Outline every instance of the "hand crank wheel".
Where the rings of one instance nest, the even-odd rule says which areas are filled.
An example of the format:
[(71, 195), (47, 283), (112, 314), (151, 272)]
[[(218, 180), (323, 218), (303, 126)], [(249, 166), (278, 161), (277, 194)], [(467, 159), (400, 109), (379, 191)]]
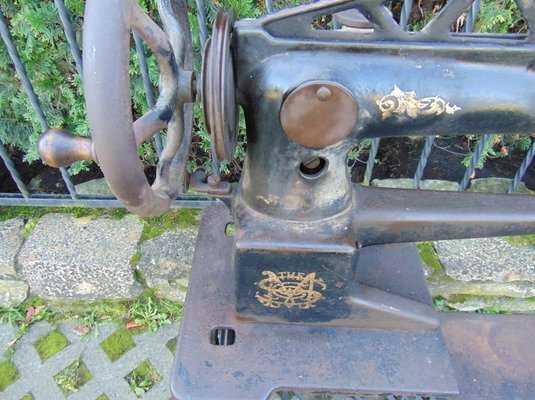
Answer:
[[(145, 14), (135, 0), (89, 0), (86, 6), (84, 36), (84, 62), (88, 116), (94, 142), (94, 151), (103, 172), (114, 194), (129, 210), (141, 215), (156, 215), (165, 210), (183, 187), (185, 176), (185, 165), (190, 144), (192, 116), (193, 83), (191, 44), (187, 12), (184, 2), (174, 0), (162, 0), (158, 2), (160, 15), (166, 28), (166, 34)], [(131, 109), (129, 73), (130, 35), (132, 28), (142, 37), (157, 57), (160, 65), (160, 95), (155, 106), (146, 114), (134, 122)], [(166, 145), (161, 154), (155, 181), (151, 187), (146, 179), (137, 152), (137, 146), (167, 125), (168, 129)]]

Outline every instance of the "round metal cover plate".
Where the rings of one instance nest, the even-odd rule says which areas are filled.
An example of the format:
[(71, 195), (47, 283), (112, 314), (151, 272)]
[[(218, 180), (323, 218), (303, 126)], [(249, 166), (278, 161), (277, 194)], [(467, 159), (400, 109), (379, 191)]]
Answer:
[(357, 121), (358, 111), (357, 103), (349, 91), (337, 83), (316, 81), (303, 84), (291, 92), (284, 101), (281, 109), (280, 120), (283, 128), (288, 137), (295, 142), (305, 147), (314, 148), (322, 148), (339, 142), (347, 137), (354, 129)]

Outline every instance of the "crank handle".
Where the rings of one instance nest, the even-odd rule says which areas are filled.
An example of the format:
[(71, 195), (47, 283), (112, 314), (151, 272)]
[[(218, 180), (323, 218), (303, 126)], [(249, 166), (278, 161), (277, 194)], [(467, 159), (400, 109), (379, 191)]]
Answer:
[(76, 161), (91, 160), (98, 162), (93, 146), (93, 142), (91, 138), (80, 137), (62, 129), (51, 128), (44, 132), (39, 139), (37, 144), (40, 157), (50, 166), (58, 168), (68, 166)]

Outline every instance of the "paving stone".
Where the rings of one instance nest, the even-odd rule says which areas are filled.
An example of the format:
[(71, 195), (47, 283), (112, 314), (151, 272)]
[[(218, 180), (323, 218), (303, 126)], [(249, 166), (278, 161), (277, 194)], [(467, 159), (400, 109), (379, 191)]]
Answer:
[[(398, 179), (381, 179), (383, 180), (376, 179), (371, 182), (371, 186), (380, 187), (391, 188), (410, 189), (414, 189), (414, 180), (407, 178), (402, 178)], [(421, 180), (420, 184), (420, 188), (424, 190), (454, 191), (458, 191), (459, 184), (455, 182), (443, 180)]]
[[(470, 181), (470, 187), (468, 191), (476, 192), (497, 193), (507, 193), (508, 189), (512, 182), (512, 179), (495, 177), (486, 178), (474, 179)], [(521, 182), (517, 190), (517, 193), (522, 194), (528, 194), (529, 192), (527, 188), (523, 182)]]
[(136, 250), (143, 226), (136, 217), (127, 217), (119, 220), (103, 217), (96, 219), (88, 218), (75, 218), (69, 214), (47, 214), (41, 218), (27, 239), (18, 257), (18, 276), (28, 282), (32, 293), (47, 299), (81, 299), (92, 300), (106, 298), (131, 298), (141, 293), (140, 285), (135, 281), (130, 261)]
[[(118, 329), (113, 323), (100, 326), (100, 333), (96, 338), (93, 334), (83, 339), (73, 331), (79, 322), (69, 321), (55, 326), (45, 322), (33, 324), (19, 342), (13, 360), (22, 377), (0, 394), (0, 398), (18, 400), (27, 393), (31, 392), (36, 400), (64, 399), (64, 397), (53, 378), (59, 372), (70, 365), (77, 359), (81, 359), (93, 377), (76, 392), (68, 396), (68, 400), (93, 400), (103, 393), (110, 399), (133, 400), (137, 399), (124, 378), (142, 362), (148, 360), (156, 369), (162, 380), (156, 384), (144, 395), (142, 399), (170, 399), (170, 379), (173, 357), (165, 344), (178, 334), (178, 323), (159, 328), (156, 333), (148, 332), (135, 336), (136, 350), (128, 352), (115, 362), (111, 362), (99, 344)], [(69, 346), (45, 361), (41, 361), (34, 345), (39, 338), (58, 328), (68, 339)]]
[(96, 179), (81, 183), (75, 186), (76, 192), (80, 195), (114, 195), (110, 188), (105, 178), (99, 178), (101, 179)]
[(434, 246), (447, 275), (456, 280), (467, 282), (490, 282), (505, 283), (521, 281), (535, 282), (535, 246), (513, 246), (501, 238), (483, 238), (477, 239), (442, 241), (434, 241)]
[(20, 304), (27, 298), (29, 287), (25, 282), (14, 280), (0, 279), (0, 306), (4, 307), (8, 307), (15, 306)]
[(176, 229), (164, 232), (162, 235), (146, 241), (141, 245), (140, 254), (140, 258), (137, 267), (143, 274), (149, 287), (158, 289), (159, 293), (165, 297), (174, 300), (185, 301), (185, 290), (187, 286), (187, 281), (190, 272), (197, 235), (197, 228), (190, 228), (188, 229)]
[(24, 227), (24, 220), (21, 218), (15, 218), (0, 223), (0, 277), (16, 277), (15, 260), (24, 240), (21, 233)]
[(8, 345), (14, 338), (18, 330), (15, 326), (12, 326), (8, 324), (0, 324), (0, 361), (4, 359), (8, 353)]

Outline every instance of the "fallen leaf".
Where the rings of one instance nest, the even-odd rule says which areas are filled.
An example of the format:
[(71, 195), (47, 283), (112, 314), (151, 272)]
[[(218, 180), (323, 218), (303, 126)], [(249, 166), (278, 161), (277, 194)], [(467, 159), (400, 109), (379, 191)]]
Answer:
[(106, 315), (102, 316), (98, 319), (102, 320), (106, 320), (111, 318), (113, 317), (109, 315)]
[(83, 324), (76, 326), (73, 330), (74, 333), (80, 336), (83, 336), (90, 332), (90, 328), (85, 325), (86, 324)]
[(26, 319), (26, 323), (29, 323), (34, 316), (35, 314), (35, 308), (33, 306), (29, 306), (29, 307), (27, 311), (25, 321)]
[(42, 305), (40, 306), (36, 308), (35, 307), (35, 311), (34, 316), (38, 315), (42, 310), (46, 308), (46, 305)]
[(135, 321), (131, 321), (127, 323), (125, 327), (127, 328), (125, 329), (131, 329), (136, 328), (142, 326), (142, 324), (139, 324)]

